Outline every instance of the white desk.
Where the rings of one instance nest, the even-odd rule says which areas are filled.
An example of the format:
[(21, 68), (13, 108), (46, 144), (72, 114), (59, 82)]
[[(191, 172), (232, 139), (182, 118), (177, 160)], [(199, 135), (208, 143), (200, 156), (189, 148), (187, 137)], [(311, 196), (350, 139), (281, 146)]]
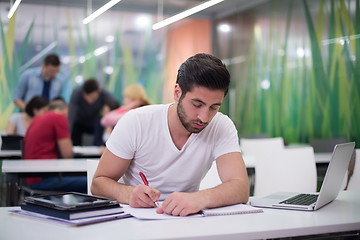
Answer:
[(20, 179), (26, 177), (37, 177), (56, 176), (60, 174), (65, 176), (86, 176), (87, 168), (86, 159), (66, 159), (48, 160), (41, 159), (37, 160), (4, 160), (2, 164), (2, 171), (5, 175), (6, 186), (7, 188), (6, 202), (7, 206), (14, 206), (18, 205), (19, 197), (19, 192), (18, 187), (20, 184)]
[[(318, 164), (327, 164), (329, 163), (331, 159), (332, 153), (314, 153), (315, 159), (315, 163)], [(247, 168), (255, 168), (255, 157), (250, 155), (243, 155), (244, 161)]]
[(13, 158), (21, 158), (21, 151), (19, 150), (0, 150), (0, 159)]
[[(66, 175), (86, 175), (87, 167), (85, 159), (63, 159), (59, 160), (4, 160), (2, 166), (2, 171), (5, 175), (6, 180), (9, 191), (7, 195), (7, 206), (12, 206), (16, 205), (19, 197), (18, 191), (16, 189), (19, 184), (20, 178), (29, 176), (33, 176), (56, 175), (60, 173)], [(201, 189), (205, 187), (213, 186), (221, 182), (218, 176), (215, 164), (213, 164), (212, 168), (211, 168), (201, 184)], [(244, 161), (247, 168), (251, 184), (253, 185), (255, 180), (254, 178), (255, 158), (252, 156), (244, 156)], [(331, 154), (324, 154), (321, 161), (323, 162), (331, 157)]]
[(332, 155), (332, 153), (324, 152), (326, 153), (314, 153), (315, 157), (315, 162), (318, 164), (328, 164), (330, 162)]
[(87, 170), (86, 163), (86, 159), (64, 159), (48, 160), (41, 159), (37, 160), (4, 160), (2, 166), (2, 172), (6, 174), (17, 173), (44, 173), (55, 172), (59, 173), (64, 172), (86, 172)]
[(75, 239), (97, 240), (102, 239), (212, 239), (253, 239), (276, 238), (340, 232), (360, 230), (360, 192), (342, 192), (336, 200), (315, 212), (306, 212), (286, 210), (264, 209), (264, 213), (196, 218), (182, 218), (174, 220), (148, 220), (144, 221), (133, 218), (123, 219), (80, 227), (67, 227), (51, 223), (38, 221), (23, 217), (11, 215), (7, 211), (14, 208), (0, 208), (0, 219), (4, 219), (0, 225), (0, 238), (4, 240), (23, 239), (52, 240)]
[(94, 157), (96, 158), (101, 156), (102, 152), (100, 147), (98, 146), (75, 146), (74, 145), (73, 150), (75, 156), (84, 157)]
[[(74, 156), (77, 157), (93, 157), (97, 158), (101, 156), (102, 152), (100, 147), (96, 146), (74, 146), (73, 148)], [(13, 158), (21, 158), (21, 150), (1, 150), (0, 153), (0, 159)]]

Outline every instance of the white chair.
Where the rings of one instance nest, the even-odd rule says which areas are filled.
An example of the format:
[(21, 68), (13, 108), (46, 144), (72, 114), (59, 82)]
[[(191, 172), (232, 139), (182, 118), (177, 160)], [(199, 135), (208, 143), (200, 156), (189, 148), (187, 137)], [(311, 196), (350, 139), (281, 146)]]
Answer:
[(360, 149), (356, 149), (355, 152), (356, 156), (355, 160), (355, 164), (353, 172), (353, 174), (350, 179), (348, 185), (347, 190), (360, 190)]
[(284, 141), (282, 137), (278, 137), (274, 138), (263, 138), (259, 139), (241, 138), (240, 141), (240, 146), (241, 150), (244, 155), (251, 155), (266, 154), (267, 152), (271, 152), (275, 151), (282, 150), (285, 148), (284, 143)]
[(99, 161), (100, 160), (96, 160), (88, 159), (87, 162), (87, 191), (89, 195), (92, 195), (91, 190), (91, 186), (93, 178), (94, 175), (98, 165)]
[[(262, 138), (258, 139), (248, 138), (240, 138), (240, 146), (244, 159), (254, 159), (255, 167), (258, 158), (265, 158), (269, 154), (277, 155), (276, 154), (281, 151), (285, 149), (284, 141), (282, 137), (277, 137), (275, 138)], [(255, 182), (256, 181), (254, 171), (253, 169), (248, 169), (249, 180), (250, 188), (250, 194), (253, 195)], [(256, 172), (256, 167), (255, 170)]]
[(270, 152), (266, 155), (264, 154), (256, 158), (255, 175), (255, 183), (254, 196), (263, 196), (271, 194), (275, 192), (316, 192), (317, 179), (316, 166), (313, 148), (311, 147), (300, 147), (296, 148), (290, 148), (275, 152)]

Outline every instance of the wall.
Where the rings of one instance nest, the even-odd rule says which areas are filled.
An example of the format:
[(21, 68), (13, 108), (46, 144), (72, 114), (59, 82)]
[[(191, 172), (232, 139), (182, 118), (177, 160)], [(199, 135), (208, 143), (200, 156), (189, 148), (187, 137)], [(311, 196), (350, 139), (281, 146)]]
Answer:
[(137, 82), (144, 86), (150, 99), (153, 103), (172, 102), (172, 92), (176, 77), (177, 69), (181, 62), (190, 56), (198, 52), (209, 52), (211, 44), (210, 37), (210, 24), (207, 20), (195, 19), (182, 21), (160, 30), (152, 31), (150, 26), (156, 21), (156, 17), (148, 14), (108, 11), (88, 25), (83, 25), (82, 20), (86, 15), (85, 9), (56, 6), (47, 6), (22, 3), (13, 18), (9, 20), (4, 16), (8, 3), (0, 3), (0, 57), (0, 132), (5, 129), (10, 115), (17, 110), (12, 102), (13, 93), (22, 72), (29, 67), (41, 66), (43, 57), (48, 53), (54, 52), (60, 55), (62, 62), (61, 72), (67, 79), (67, 88), (63, 96), (68, 99), (73, 89), (90, 77), (96, 77), (105, 88), (114, 93), (118, 99), (122, 101), (122, 89), (128, 85)]
[(349, 140), (354, 140), (360, 143), (360, 61), (360, 5), (359, 0), (349, 1), (305, 1), (272, 0), (255, 7), (218, 20), (215, 24), (216, 29), (222, 24), (228, 24), (232, 29), (227, 32), (217, 31), (215, 41), (216, 54), (226, 61), (231, 72), (232, 80), (233, 104), (230, 108), (235, 110), (230, 115), (235, 122), (241, 135), (267, 134), (269, 136), (283, 136), (288, 143), (307, 142), (312, 138), (323, 138), (344, 137)]
[(167, 33), (166, 41), (167, 57), (165, 73), (165, 79), (167, 79), (165, 85), (164, 98), (164, 102), (169, 102), (173, 101), (173, 91), (176, 81), (177, 72), (181, 63), (185, 61), (188, 57), (196, 54), (197, 53), (211, 53), (211, 28), (209, 20), (192, 19), (190, 20), (185, 20), (175, 24), (171, 27)]

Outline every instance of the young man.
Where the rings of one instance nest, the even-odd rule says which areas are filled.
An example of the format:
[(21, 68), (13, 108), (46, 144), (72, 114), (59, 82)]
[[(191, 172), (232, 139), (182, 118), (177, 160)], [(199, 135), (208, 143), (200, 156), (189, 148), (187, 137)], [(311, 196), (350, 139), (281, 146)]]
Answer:
[(54, 54), (51, 54), (45, 57), (42, 67), (32, 68), (27, 70), (22, 74), (19, 82), (15, 90), (14, 97), (14, 103), (22, 110), (24, 110), (26, 104), (32, 97), (37, 96), (41, 96), (45, 98), (49, 101), (57, 97), (62, 96), (63, 90), (65, 86), (65, 79), (58, 73), (61, 65), (60, 60), (58, 56)]
[[(67, 118), (68, 111), (68, 107), (66, 103), (63, 99), (55, 99), (50, 102), (49, 107), (49, 111), (40, 116), (34, 118), (29, 127), (24, 138), (24, 159), (48, 159), (69, 158), (73, 158), (73, 146), (70, 137), (69, 126)], [(26, 182), (31, 188), (40, 190), (63, 191), (73, 191), (87, 193), (87, 178), (81, 176), (79, 177), (50, 177), (42, 179), (43, 178), (28, 178)]]
[(85, 83), (74, 90), (71, 96), (69, 107), (69, 117), (71, 132), (71, 138), (74, 145), (82, 145), (82, 137), (84, 133), (88, 133), (94, 135), (93, 145), (98, 146), (103, 145), (103, 128), (100, 124), (100, 120), (102, 116), (102, 111), (105, 104), (110, 100), (115, 98), (109, 92), (104, 89), (100, 88), (100, 87), (96, 79), (88, 79)]
[[(218, 111), (223, 100), (228, 90), (230, 79), (229, 73), (221, 61), (215, 57), (207, 54), (198, 54), (186, 60), (180, 67), (174, 91), (175, 103), (164, 105), (152, 105), (129, 111), (118, 123), (108, 141), (92, 183), (92, 193), (116, 199), (121, 203), (129, 204), (133, 207), (154, 207), (157, 200), (165, 200), (157, 212), (183, 216), (195, 213), (205, 208), (210, 208), (239, 203), (247, 203), (249, 195), (249, 188), (246, 168), (239, 149), (237, 132), (233, 123), (229, 118)], [(200, 182), (210, 168), (215, 159), (222, 184), (210, 189), (199, 191)], [(140, 170), (146, 175), (149, 182), (149, 186), (144, 185), (139, 174)], [(124, 184), (117, 182), (122, 177)]]

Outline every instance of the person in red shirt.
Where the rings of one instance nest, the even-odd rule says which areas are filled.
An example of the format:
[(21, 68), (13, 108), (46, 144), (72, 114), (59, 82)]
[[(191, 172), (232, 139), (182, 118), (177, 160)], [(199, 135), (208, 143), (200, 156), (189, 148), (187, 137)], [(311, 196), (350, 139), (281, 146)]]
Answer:
[[(28, 129), (24, 138), (24, 159), (48, 159), (71, 158), (73, 157), (73, 146), (70, 136), (69, 125), (67, 117), (68, 113), (68, 107), (66, 103), (63, 99), (55, 99), (49, 103), (49, 111), (42, 115), (34, 118)], [(87, 193), (87, 178), (82, 176), (80, 177), (52, 177), (41, 179), (43, 178), (28, 178), (26, 182), (31, 188), (40, 190), (63, 191), (73, 191)]]

